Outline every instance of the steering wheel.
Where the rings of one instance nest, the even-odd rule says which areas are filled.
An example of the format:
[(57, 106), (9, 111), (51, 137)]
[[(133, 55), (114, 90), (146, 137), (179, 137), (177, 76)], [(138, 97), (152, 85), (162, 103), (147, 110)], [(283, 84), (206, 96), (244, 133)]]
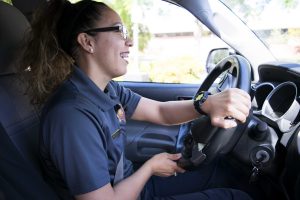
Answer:
[[(243, 131), (243, 125), (239, 125), (233, 128), (226, 129), (212, 126), (209, 117), (202, 115), (191, 123), (191, 135), (184, 140), (185, 149), (182, 150), (183, 158), (187, 153), (190, 157), (189, 160), (181, 165), (186, 168), (190, 166), (185, 167), (186, 164), (193, 165), (197, 165), (201, 163), (208, 163), (214, 159), (219, 153), (225, 153), (232, 149)], [(225, 58), (219, 62), (206, 78), (198, 90), (198, 92), (203, 91), (209, 91), (213, 94), (224, 91), (229, 88), (238, 88), (250, 93), (251, 73), (251, 68), (249, 62), (244, 57), (237, 55), (232, 55)], [(214, 82), (218, 79), (220, 79), (219, 83), (214, 88)], [(196, 154), (193, 158), (191, 153), (185, 152), (184, 151), (191, 151)]]

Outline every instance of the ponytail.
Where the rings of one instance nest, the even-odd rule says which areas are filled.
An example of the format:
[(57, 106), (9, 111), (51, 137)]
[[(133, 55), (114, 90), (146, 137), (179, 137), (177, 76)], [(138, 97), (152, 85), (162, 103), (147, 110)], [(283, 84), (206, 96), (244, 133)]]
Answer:
[(102, 12), (106, 9), (110, 9), (106, 4), (89, 0), (83, 0), (75, 4), (72, 4), (66, 0), (51, 0), (45, 3), (33, 16), (32, 29), (25, 42), (24, 52), (20, 64), (21, 77), (28, 83), (27, 92), (31, 99), (32, 104), (42, 105), (53, 91), (68, 77), (72, 70), (72, 66), (79, 54), (79, 45), (76, 38), (79, 33), (87, 29), (93, 28), (102, 17)]
[(33, 15), (32, 28), (27, 38), (23, 55), (21, 61), (21, 71), (23, 76), (29, 85), (28, 84), (27, 93), (31, 99), (31, 103), (41, 105), (53, 91), (71, 72), (71, 66), (74, 61), (60, 46), (57, 39), (57, 34), (56, 27), (66, 4), (71, 4), (64, 0), (53, 0), (44, 5)]

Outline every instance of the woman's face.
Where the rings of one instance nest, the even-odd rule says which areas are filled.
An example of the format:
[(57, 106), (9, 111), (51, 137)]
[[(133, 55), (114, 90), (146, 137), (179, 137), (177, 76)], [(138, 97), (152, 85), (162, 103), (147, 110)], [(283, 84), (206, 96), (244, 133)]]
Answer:
[[(96, 34), (95, 38), (95, 42), (94, 57), (97, 64), (101, 69), (101, 72), (105, 74), (109, 78), (111, 79), (125, 74), (127, 70), (128, 61), (129, 49), (132, 45), (132, 41), (128, 38), (125, 40), (122, 36), (121, 32), (110, 31), (112, 32), (100, 32)], [(123, 24), (118, 14), (114, 10), (108, 9), (103, 12), (102, 20), (97, 23), (97, 28), (117, 26)]]

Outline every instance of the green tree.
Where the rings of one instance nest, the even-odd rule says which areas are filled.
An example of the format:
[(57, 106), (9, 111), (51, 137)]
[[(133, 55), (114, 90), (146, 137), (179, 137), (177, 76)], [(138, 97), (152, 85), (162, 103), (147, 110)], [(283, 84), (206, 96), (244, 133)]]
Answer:
[[(133, 33), (131, 27), (133, 26), (132, 17), (131, 12), (132, 14), (133, 4), (137, 2), (139, 9), (144, 9), (151, 5), (151, 1), (149, 0), (135, 0), (137, 1), (131, 0), (126, 0), (128, 1), (120, 0), (104, 0), (104, 2), (114, 9), (120, 16), (123, 21), (123, 22), (128, 28), (129, 34), (131, 38), (133, 37)], [(148, 27), (140, 23), (138, 24), (139, 34), (139, 50), (142, 51), (146, 48), (149, 41), (151, 39), (151, 35), (148, 29)]]
[(300, 0), (281, 0), (282, 5), (286, 8), (294, 8), (298, 5), (299, 1)]

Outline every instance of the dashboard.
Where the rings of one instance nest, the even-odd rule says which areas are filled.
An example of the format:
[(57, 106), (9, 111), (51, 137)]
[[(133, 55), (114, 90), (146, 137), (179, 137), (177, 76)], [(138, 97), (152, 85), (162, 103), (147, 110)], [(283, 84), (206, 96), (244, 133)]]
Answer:
[(297, 125), (300, 120), (298, 115), (300, 110), (299, 98), (300, 78), (300, 64), (280, 63), (267, 63), (259, 66), (259, 73), (260, 81), (252, 86), (251, 89), (252, 102), (253, 114), (261, 119), (267, 123), (271, 126), (277, 129), (282, 133), (288, 132)]
[(289, 139), (298, 128), (300, 123), (299, 111), (300, 111), (299, 95), (300, 83), (300, 64), (277, 62), (261, 64), (258, 69), (259, 77), (259, 81), (251, 85), (250, 95), (252, 99), (252, 112), (242, 132), (243, 133), (233, 151), (233, 153), (237, 158), (250, 166), (260, 166), (260, 170), (266, 172), (274, 170), (273, 168), (276, 168), (276, 157), (281, 156), (278, 149), (284, 149)]

